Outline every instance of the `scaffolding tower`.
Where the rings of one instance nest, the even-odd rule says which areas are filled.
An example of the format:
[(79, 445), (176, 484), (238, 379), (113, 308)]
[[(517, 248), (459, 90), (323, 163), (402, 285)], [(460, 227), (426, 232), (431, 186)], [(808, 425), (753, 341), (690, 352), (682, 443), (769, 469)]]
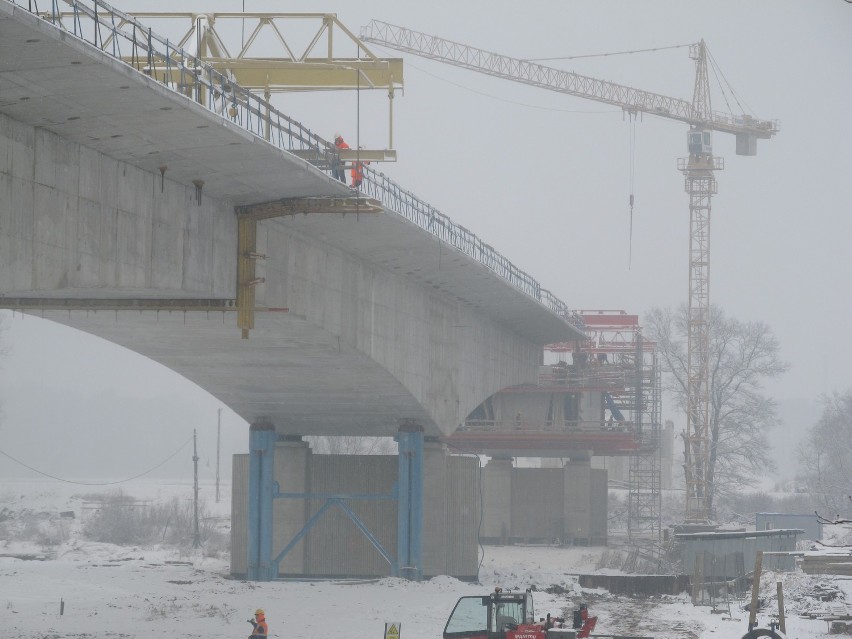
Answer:
[(629, 456), (627, 533), (630, 543), (659, 542), (661, 538), (661, 377), (656, 343), (643, 338), (637, 315), (628, 314), (622, 310), (579, 310), (589, 340), (547, 345), (546, 350), (555, 353), (571, 352), (574, 361), (606, 361), (610, 365), (632, 373), (624, 377), (625, 382), (621, 391), (611, 391), (612, 402), (611, 414), (628, 414), (631, 431), (635, 433), (637, 444), (635, 451)]

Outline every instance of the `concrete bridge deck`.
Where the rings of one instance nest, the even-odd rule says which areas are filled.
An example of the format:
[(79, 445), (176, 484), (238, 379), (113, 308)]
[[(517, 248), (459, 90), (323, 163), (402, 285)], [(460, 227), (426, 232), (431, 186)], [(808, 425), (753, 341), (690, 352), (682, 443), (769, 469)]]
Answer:
[[(534, 379), (541, 344), (577, 338), (580, 330), (554, 309), (552, 297), (521, 272), (524, 291), (480, 255), (486, 246), (475, 238), (469, 252), (446, 240), (448, 220), (434, 213), (427, 224), (394, 210), (386, 195), (397, 188), (382, 177), (364, 188), (383, 204), (377, 212), (357, 215), (315, 214), (283, 217), (258, 222), (258, 250), (269, 256), (258, 268), (267, 281), (257, 288), (259, 311), (250, 340), (240, 340), (232, 308), (236, 297), (237, 219), (233, 208), (290, 198), (351, 196), (354, 192), (321, 170), (49, 22), (6, 0), (0, 4), (0, 306), (36, 313), (98, 335), (159, 361), (202, 386), (250, 421), (268, 417), (281, 433), (392, 435), (400, 418), (415, 419), (433, 434), (450, 433), (489, 393)], [(429, 217), (429, 207), (421, 207), (416, 215)], [(194, 181), (203, 180), (199, 199)]]

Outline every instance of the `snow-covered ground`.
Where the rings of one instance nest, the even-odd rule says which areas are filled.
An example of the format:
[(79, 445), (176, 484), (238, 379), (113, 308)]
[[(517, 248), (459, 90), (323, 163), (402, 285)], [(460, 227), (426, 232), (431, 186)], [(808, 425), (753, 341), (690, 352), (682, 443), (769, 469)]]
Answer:
[[(392, 578), (361, 581), (279, 581), (259, 584), (230, 579), (227, 554), (208, 549), (196, 551), (162, 547), (131, 547), (85, 541), (80, 532), (94, 494), (108, 489), (55, 482), (7, 481), (0, 485), (0, 639), (116, 638), (169, 637), (217, 639), (247, 637), (251, 628), (246, 621), (259, 606), (265, 609), (272, 637), (321, 637), (325, 639), (382, 639), (385, 622), (401, 623), (401, 639), (437, 639), (454, 604), (459, 596), (485, 593), (496, 587), (519, 589), (534, 586), (537, 615), (552, 614), (569, 618), (576, 605), (584, 601), (599, 618), (597, 633), (645, 635), (660, 639), (741, 637), (746, 631), (747, 615), (733, 604), (730, 614), (713, 613), (709, 607), (693, 607), (687, 596), (633, 599), (578, 588), (576, 573), (593, 571), (602, 549), (542, 547), (486, 547), (478, 585), (443, 576), (420, 584)], [(788, 637), (807, 638), (829, 637), (825, 621), (799, 618), (798, 614), (824, 605), (810, 595), (818, 583), (838, 587), (852, 602), (852, 582), (797, 574), (765, 574), (762, 589), (767, 597), (774, 596), (776, 580), (784, 581)], [(140, 481), (121, 485), (124, 493), (140, 500), (192, 499), (192, 484)], [(214, 502), (215, 487), (204, 484), (201, 492), (208, 516), (227, 529), (230, 506), (229, 487), (223, 487), (221, 502)], [(54, 531), (36, 542), (40, 525)], [(75, 518), (59, 519), (61, 511), (75, 511)], [(768, 612), (759, 616), (766, 623)]]

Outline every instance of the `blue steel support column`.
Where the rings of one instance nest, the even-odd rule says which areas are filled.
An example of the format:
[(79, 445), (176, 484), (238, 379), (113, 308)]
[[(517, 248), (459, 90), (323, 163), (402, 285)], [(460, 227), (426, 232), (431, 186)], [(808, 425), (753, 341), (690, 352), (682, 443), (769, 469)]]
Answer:
[(277, 570), (272, 560), (273, 508), (273, 474), (276, 434), (274, 426), (263, 422), (250, 425), (249, 501), (248, 506), (248, 547), (247, 580), (252, 581), (267, 581), (276, 577)]
[(399, 450), (398, 509), (398, 545), (397, 560), (400, 576), (408, 579), (417, 580), (421, 579), (423, 574), (422, 557), (423, 499), (423, 449), (424, 439), (422, 427), (412, 423), (404, 422), (400, 427), (397, 438)]

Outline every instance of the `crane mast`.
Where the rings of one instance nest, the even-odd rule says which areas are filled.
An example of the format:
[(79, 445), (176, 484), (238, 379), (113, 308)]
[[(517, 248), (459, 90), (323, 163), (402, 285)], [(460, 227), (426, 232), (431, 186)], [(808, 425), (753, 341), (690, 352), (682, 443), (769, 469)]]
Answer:
[(735, 134), (737, 155), (756, 155), (756, 139), (769, 139), (779, 131), (777, 120), (761, 120), (745, 114), (738, 116), (713, 112), (711, 107), (706, 46), (703, 40), (690, 46), (690, 57), (695, 60), (696, 70), (693, 97), (691, 102), (577, 74), (528, 61), (510, 57), (374, 20), (360, 30), (362, 40), (497, 77), (620, 107), (630, 114), (646, 113), (690, 124), (687, 136), (689, 156), (678, 160), (678, 168), (685, 175), (685, 190), (689, 196), (690, 223), (689, 262), (687, 397), (687, 423), (684, 440), (686, 496), (685, 507), (686, 521), (709, 521), (712, 498), (710, 374), (710, 225), (711, 197), (718, 192), (714, 172), (724, 168), (723, 158), (714, 157), (712, 150), (712, 131)]
[[(685, 173), (685, 189), (689, 196), (690, 223), (689, 246), (689, 283), (687, 341), (687, 394), (686, 429), (684, 436), (684, 470), (686, 487), (685, 516), (687, 521), (703, 522), (709, 520), (711, 500), (710, 449), (712, 440), (710, 430), (710, 376), (709, 371), (710, 349), (710, 244), (711, 197), (718, 191), (714, 171), (724, 168), (722, 158), (715, 158), (712, 153), (712, 132), (695, 126), (688, 134), (689, 158), (680, 158), (678, 168)], [(696, 75), (693, 102), (696, 112), (710, 113), (710, 98), (706, 59), (706, 48), (703, 40), (691, 48), (691, 56), (696, 62)]]

